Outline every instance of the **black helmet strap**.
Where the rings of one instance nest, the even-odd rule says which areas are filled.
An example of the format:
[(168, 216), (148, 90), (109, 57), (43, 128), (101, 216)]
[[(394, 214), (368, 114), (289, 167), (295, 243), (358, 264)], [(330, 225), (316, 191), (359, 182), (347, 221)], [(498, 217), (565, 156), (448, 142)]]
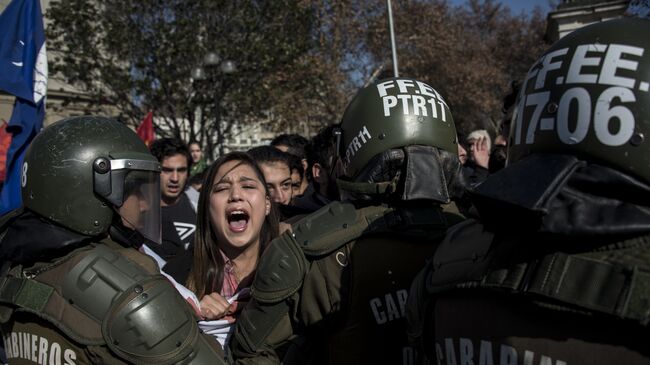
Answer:
[(448, 181), (445, 175), (445, 171), (438, 148), (430, 146), (418, 145), (404, 147), (406, 158), (406, 165), (404, 177), (404, 186), (402, 197), (404, 201), (425, 199), (430, 200), (434, 200), (440, 203), (449, 203), (450, 199), (450, 195), (448, 189)]

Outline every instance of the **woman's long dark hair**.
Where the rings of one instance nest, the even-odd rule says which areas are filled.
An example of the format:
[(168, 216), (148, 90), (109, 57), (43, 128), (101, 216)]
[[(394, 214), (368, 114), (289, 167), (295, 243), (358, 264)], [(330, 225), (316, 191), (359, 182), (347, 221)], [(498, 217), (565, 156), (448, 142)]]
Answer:
[[(266, 196), (270, 197), (262, 171), (256, 163), (246, 152), (231, 152), (221, 157), (211, 165), (204, 179), (198, 204), (197, 215), (197, 232), (194, 238), (193, 260), (187, 284), (188, 288), (195, 292), (199, 298), (215, 291), (220, 291), (223, 284), (225, 263), (219, 248), (219, 243), (211, 224), (209, 210), (213, 181), (217, 172), (222, 165), (232, 161), (240, 161), (233, 169), (241, 165), (247, 165), (251, 167), (262, 184), (264, 188)], [(279, 235), (279, 222), (275, 207), (271, 203), (271, 211), (265, 218), (260, 234), (260, 255), (271, 240)]]

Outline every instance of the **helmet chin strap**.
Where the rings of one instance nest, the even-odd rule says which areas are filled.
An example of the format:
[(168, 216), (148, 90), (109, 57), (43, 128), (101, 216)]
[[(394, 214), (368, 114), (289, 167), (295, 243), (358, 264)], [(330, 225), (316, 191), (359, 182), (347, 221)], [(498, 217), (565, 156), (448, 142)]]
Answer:
[(431, 146), (413, 145), (404, 148), (406, 164), (404, 175), (404, 187), (401, 199), (405, 201), (425, 199), (434, 201), (445, 204), (450, 202), (450, 195), (448, 189), (449, 180), (447, 176), (439, 149)]

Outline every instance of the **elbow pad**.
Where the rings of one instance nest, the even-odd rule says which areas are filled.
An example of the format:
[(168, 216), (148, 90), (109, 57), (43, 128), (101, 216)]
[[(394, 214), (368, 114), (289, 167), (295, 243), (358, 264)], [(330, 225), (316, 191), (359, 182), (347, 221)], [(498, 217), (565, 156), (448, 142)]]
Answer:
[(63, 292), (64, 297), (85, 313), (101, 323), (101, 332), (107, 346), (122, 359), (137, 364), (173, 364), (177, 363), (190, 364), (224, 364), (223, 357), (216, 340), (213, 347), (199, 330), (194, 312), (188, 304), (162, 275), (153, 274), (111, 249), (103, 245), (98, 245), (65, 276)]

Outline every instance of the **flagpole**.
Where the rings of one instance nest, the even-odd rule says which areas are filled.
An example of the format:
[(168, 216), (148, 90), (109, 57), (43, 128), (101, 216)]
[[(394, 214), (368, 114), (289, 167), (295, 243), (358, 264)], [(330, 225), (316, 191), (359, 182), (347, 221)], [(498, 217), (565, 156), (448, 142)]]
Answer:
[(394, 29), (393, 22), (392, 11), (391, 0), (386, 0), (388, 12), (389, 27), (391, 44), (392, 56), (393, 63), (394, 77), (399, 77), (398, 66), (397, 54), (396, 49)]

